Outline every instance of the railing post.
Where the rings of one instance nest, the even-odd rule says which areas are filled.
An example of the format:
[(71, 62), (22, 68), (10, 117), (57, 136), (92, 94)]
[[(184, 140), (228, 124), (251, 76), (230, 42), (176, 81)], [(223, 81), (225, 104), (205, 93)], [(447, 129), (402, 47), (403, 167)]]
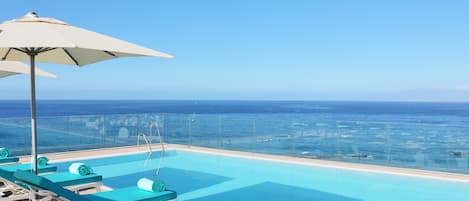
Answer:
[[(446, 153), (449, 153), (450, 149), (450, 145), (449, 144), (451, 140), (452, 142), (451, 137), (451, 135), (448, 135), (448, 137), (445, 137), (444, 143), (445, 141), (446, 152), (445, 157), (446, 155), (445, 159), (446, 157), (445, 163), (446, 161), (445, 166), (445, 171), (448, 172), (449, 172), (450, 168), (449, 158), (449, 154)], [(443, 129), (446, 131), (447, 133), (447, 129)]]
[(340, 138), (341, 131), (340, 128), (341, 123), (340, 121), (336, 121), (335, 126), (336, 124), (335, 129), (335, 134), (333, 135), (335, 138), (335, 151), (334, 155), (341, 157), (343, 156), (339, 156), (340, 154), (339, 150)]
[[(290, 129), (293, 129), (288, 132), (289, 134), (290, 132), (289, 136), (291, 140), (292, 146), (292, 150), (290, 156), (295, 156), (296, 154), (296, 132), (294, 128), (296, 127), (292, 126), (289, 126)], [(291, 125), (293, 125), (292, 123)]]
[[(67, 136), (70, 136), (70, 124), (69, 126), (70, 122), (70, 116), (66, 116), (65, 120), (66, 122), (66, 132)], [(70, 147), (71, 147), (71, 145), (67, 146)], [(64, 140), (67, 141), (69, 140)]]
[(254, 146), (256, 135), (257, 134), (256, 131), (256, 118), (253, 118), (252, 123), (252, 133), (251, 135), (249, 148), (253, 153), (254, 151)]
[(189, 118), (188, 132), (189, 138), (189, 144), (191, 147), (193, 143), (192, 132), (192, 122), (194, 117), (192, 116), (194, 115), (190, 115)]
[(24, 139), (25, 145), (29, 144), (28, 141), (27, 128), (27, 124), (30, 123), (26, 121), (28, 120), (26, 119), (23, 120), (24, 124), (24, 131), (23, 129), (24, 133), (23, 132), (24, 136)]
[(392, 144), (390, 136), (391, 135), (390, 132), (390, 125), (386, 125), (385, 127), (386, 137), (387, 153), (387, 164), (390, 165), (391, 163), (391, 158), (392, 160), (391, 153), (391, 142)]
[(220, 147), (224, 147), (223, 142), (223, 137), (221, 133), (221, 129), (222, 125), (221, 126), (222, 122), (222, 118), (221, 115), (217, 115), (218, 119), (217, 117), (218, 121), (217, 128), (217, 134)]
[(102, 137), (103, 143), (102, 141), (103, 145), (103, 148), (106, 144), (106, 117), (107, 116), (103, 115), (102, 120), (102, 125), (103, 123), (102, 128)]

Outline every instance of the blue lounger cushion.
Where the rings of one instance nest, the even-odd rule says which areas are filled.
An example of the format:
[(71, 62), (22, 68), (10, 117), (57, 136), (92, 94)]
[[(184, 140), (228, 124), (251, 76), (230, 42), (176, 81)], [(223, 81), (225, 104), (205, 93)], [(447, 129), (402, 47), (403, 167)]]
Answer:
[(66, 172), (60, 172), (62, 173), (47, 174), (41, 176), (61, 186), (70, 186), (84, 184), (97, 182), (101, 182), (102, 180), (102, 175), (92, 174), (82, 176)]
[[(31, 168), (32, 170), (31, 164), (15, 164), (11, 165), (8, 165), (0, 166), (0, 177), (1, 177), (10, 181), (10, 182), (14, 182), (16, 179), (13, 175), (17, 170), (26, 171), (31, 171)], [(38, 167), (38, 173), (43, 173), (54, 172), (57, 170), (57, 166), (52, 165), (48, 165), (46, 166)]]
[[(8, 165), (0, 166), (0, 171), (7, 172), (12, 174), (17, 171), (19, 170), (22, 171), (32, 171), (32, 165), (30, 164), (11, 164), (13, 165)], [(43, 173), (54, 172), (57, 170), (57, 166), (53, 165), (46, 165), (48, 166), (44, 166), (38, 167), (38, 173)]]
[(19, 157), (13, 156), (12, 157), (0, 158), (0, 164), (7, 163), (12, 163), (17, 162), (19, 161)]
[(17, 179), (25, 183), (36, 187), (40, 189), (47, 190), (51, 191), (60, 196), (70, 200), (79, 201), (110, 201), (108, 200), (123, 201), (133, 200), (136, 201), (164, 201), (168, 200), (175, 199), (177, 196), (176, 192), (172, 191), (156, 192), (158, 193), (141, 190), (136, 187), (125, 188), (121, 189), (93, 194), (89, 195), (81, 196), (72, 192), (49, 180), (41, 176), (34, 175), (33, 173), (24, 171), (17, 171), (14, 175)]
[[(32, 171), (33, 167), (32, 168), (32, 164), (12, 164), (14, 165), (10, 165), (0, 166), (0, 169), (2, 169), (6, 171), (14, 172), (18, 170), (25, 171)], [(44, 166), (38, 166), (38, 173), (42, 173), (53, 172), (57, 170), (57, 166), (53, 165), (48, 165)]]

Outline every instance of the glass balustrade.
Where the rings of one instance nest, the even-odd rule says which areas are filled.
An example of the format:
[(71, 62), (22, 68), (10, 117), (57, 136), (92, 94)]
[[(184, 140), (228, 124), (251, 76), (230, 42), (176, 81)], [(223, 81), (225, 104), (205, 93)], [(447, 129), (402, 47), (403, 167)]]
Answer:
[[(67, 151), (133, 145), (137, 144), (137, 134), (151, 135), (152, 142), (158, 142), (157, 131), (151, 124), (157, 125), (166, 143), (205, 147), (307, 158), (410, 168), (461, 173), (469, 173), (469, 127), (448, 123), (425, 123), (391, 122), (366, 120), (352, 121), (337, 121), (327, 117), (313, 114), (206, 114), (168, 114), (130, 114), (38, 117), (38, 147), (40, 153)], [(20, 118), (0, 118), (0, 146), (9, 148), (16, 154), (30, 154), (30, 120), (26, 117)]]

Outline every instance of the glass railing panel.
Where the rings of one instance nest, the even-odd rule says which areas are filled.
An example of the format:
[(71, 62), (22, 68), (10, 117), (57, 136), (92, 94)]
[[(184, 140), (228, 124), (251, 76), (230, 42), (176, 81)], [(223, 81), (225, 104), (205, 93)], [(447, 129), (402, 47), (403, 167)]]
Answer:
[(322, 159), (331, 159), (335, 158), (338, 152), (338, 136), (336, 124), (334, 121), (312, 118), (302, 121), (298, 120), (291, 126), (296, 131), (292, 134), (295, 138), (295, 149), (298, 156), (309, 158)]
[(447, 158), (448, 154), (448, 135), (454, 132), (452, 126), (446, 125), (417, 125), (417, 127), (420, 127), (420, 130), (415, 132), (415, 141), (418, 146), (417, 148), (417, 152), (414, 156), (417, 163), (411, 168), (424, 169), (429, 169), (441, 171), (448, 171), (448, 162)]
[(186, 145), (190, 145), (191, 141), (190, 130), (190, 126), (189, 122), (191, 121), (191, 115), (183, 114), (164, 114), (163, 117), (163, 124), (161, 125), (162, 129), (162, 133), (164, 137), (166, 143), (182, 144)]
[(39, 153), (46, 152), (68, 151), (86, 149), (105, 147), (105, 139), (103, 138), (104, 126), (104, 116), (96, 116), (90, 115), (88, 116), (77, 116), (55, 117), (40, 117), (38, 120), (38, 147)]
[(81, 138), (78, 134), (76, 135), (70, 134), (70, 133), (67, 127), (68, 123), (68, 117), (39, 117), (37, 123), (37, 139), (38, 153), (54, 152), (59, 151), (68, 151), (72, 146), (81, 144)]
[(106, 126), (105, 121), (107, 116), (97, 115), (91, 115), (87, 116), (69, 116), (67, 120), (67, 134), (73, 138), (81, 138), (74, 143), (72, 142), (71, 144), (74, 149), (87, 148), (100, 148), (109, 143), (106, 143), (107, 139), (105, 138)]
[(248, 121), (244, 122), (245, 126), (245, 132), (251, 132), (252, 134), (250, 150), (255, 152), (266, 153), (289, 155), (293, 154), (295, 152), (294, 149), (293, 138), (291, 126), (292, 126), (292, 122), (284, 120), (285, 116), (284, 114), (260, 114), (252, 116), (251, 122)]
[[(440, 123), (376, 122), (360, 119), (360, 121), (337, 121), (325, 115), (307, 114), (214, 114), (175, 114), (127, 114), (105, 115), (88, 115), (45, 117), (38, 117), (38, 143), (40, 153), (110, 147), (133, 145), (137, 145), (137, 134), (142, 133), (148, 136), (150, 132), (150, 124), (156, 122), (166, 143), (197, 146), (300, 157), (349, 162), (462, 173), (469, 173), (469, 126), (461, 126), (461, 123), (447, 124)], [(30, 154), (31, 141), (30, 120), (26, 117), (18, 118), (0, 118), (0, 147), (8, 147), (16, 154)], [(153, 143), (157, 143), (156, 130), (152, 130)]]
[(450, 128), (444, 125), (418, 124), (403, 123), (399, 124), (391, 124), (390, 143), (391, 146), (390, 165), (395, 166), (422, 169), (426, 169), (439, 170), (443, 171), (447, 170), (447, 153), (446, 148), (447, 150), (446, 134)]
[[(164, 119), (164, 114), (139, 114), (135, 116), (135, 122), (132, 126), (129, 136), (127, 141), (131, 146), (133, 143), (137, 143), (137, 140), (140, 140), (139, 144), (142, 144), (146, 143), (142, 136), (142, 134), (146, 136), (150, 143), (160, 143), (159, 135), (161, 135), (163, 142), (164, 140), (164, 126), (165, 128)], [(142, 137), (138, 138), (139, 134)]]
[(420, 131), (416, 128), (419, 126), (412, 124), (391, 124), (389, 129), (390, 139), (391, 139), (390, 144), (391, 153), (390, 156), (389, 165), (393, 166), (404, 167), (416, 167), (424, 161), (424, 154), (422, 151), (422, 144), (421, 140), (416, 141), (416, 136), (420, 135)]
[[(147, 134), (148, 136), (150, 131), (148, 129), (144, 129), (153, 121), (148, 120), (149, 117), (145, 114), (126, 114), (122, 115), (109, 115), (105, 116), (105, 133), (106, 143), (115, 144), (128, 145), (132, 145), (136, 144), (137, 138), (138, 133), (142, 132)], [(155, 133), (152, 133), (152, 136), (155, 136)], [(153, 116), (154, 119), (158, 117)], [(157, 132), (153, 130), (152, 132)]]
[(13, 154), (17, 155), (22, 154), (26, 154), (30, 152), (31, 145), (30, 118), (0, 118), (0, 147), (5, 147), (10, 149)]
[(362, 163), (385, 164), (388, 162), (388, 150), (386, 147), (388, 137), (387, 132), (387, 125), (383, 123), (357, 122), (348, 121), (341, 121), (336, 123), (337, 131), (337, 151), (336, 160), (354, 162)]
[(219, 121), (220, 121), (219, 134), (221, 137), (221, 142), (220, 147), (224, 149), (234, 150), (251, 151), (253, 147), (252, 140), (252, 135), (255, 130), (255, 126), (254, 121), (255, 115), (237, 114), (224, 114), (226, 115), (221, 115)]
[(214, 114), (192, 114), (188, 116), (187, 120), (188, 128), (188, 133), (190, 137), (188, 145), (189, 144), (193, 146), (199, 146), (215, 148), (220, 148), (221, 144), (221, 116)]
[(469, 132), (469, 128), (463, 127), (455, 127), (457, 128), (450, 129), (446, 136), (447, 144), (447, 167), (448, 167), (447, 171), (452, 172), (469, 173), (469, 136), (466, 134)]
[[(288, 155), (296, 157), (315, 158), (327, 157), (333, 155), (332, 153), (325, 153), (323, 147), (328, 145), (318, 143), (320, 139), (324, 139), (330, 137), (329, 132), (327, 127), (332, 122), (320, 118), (314, 117), (308, 114), (297, 114), (293, 115), (289, 114), (282, 114), (283, 118), (280, 118), (276, 121), (283, 121), (290, 124), (284, 126), (283, 131), (287, 135), (283, 143), (287, 144), (289, 148)], [(291, 121), (284, 121), (287, 119)], [(277, 124), (282, 124), (281, 122)]]

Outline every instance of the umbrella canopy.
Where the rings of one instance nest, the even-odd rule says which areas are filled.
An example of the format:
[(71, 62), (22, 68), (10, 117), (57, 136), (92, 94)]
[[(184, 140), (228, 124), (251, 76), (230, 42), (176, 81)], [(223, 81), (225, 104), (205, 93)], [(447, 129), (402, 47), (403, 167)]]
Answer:
[[(12, 61), (0, 61), (0, 78), (18, 74), (29, 74), (30, 72), (30, 66), (20, 62)], [(47, 77), (52, 78), (56, 78), (57, 76), (55, 75), (40, 69), (36, 68), (36, 75), (39, 76)]]
[(171, 55), (146, 48), (124, 41), (83, 29), (69, 25), (67, 23), (51, 18), (42, 18), (34, 13), (30, 13), (20, 18), (8, 21), (0, 24), (0, 58), (3, 60), (25, 61), (30, 59), (27, 53), (30, 52), (37, 53), (35, 60), (39, 62), (66, 64), (82, 66), (105, 60), (121, 57), (142, 56), (148, 56), (170, 58), (174, 58)]
[(143, 47), (124, 41), (83, 29), (69, 25), (62, 21), (56, 19), (39, 17), (36, 13), (31, 12), (17, 19), (11, 20), (0, 24), (0, 60), (25, 61), (30, 61), (31, 67), (31, 118), (32, 140), (32, 155), (34, 167), (33, 166), (34, 173), (37, 173), (36, 117), (35, 88), (35, 61), (42, 62), (82, 66), (105, 60), (121, 57), (144, 56), (170, 58), (174, 58), (171, 55)]

